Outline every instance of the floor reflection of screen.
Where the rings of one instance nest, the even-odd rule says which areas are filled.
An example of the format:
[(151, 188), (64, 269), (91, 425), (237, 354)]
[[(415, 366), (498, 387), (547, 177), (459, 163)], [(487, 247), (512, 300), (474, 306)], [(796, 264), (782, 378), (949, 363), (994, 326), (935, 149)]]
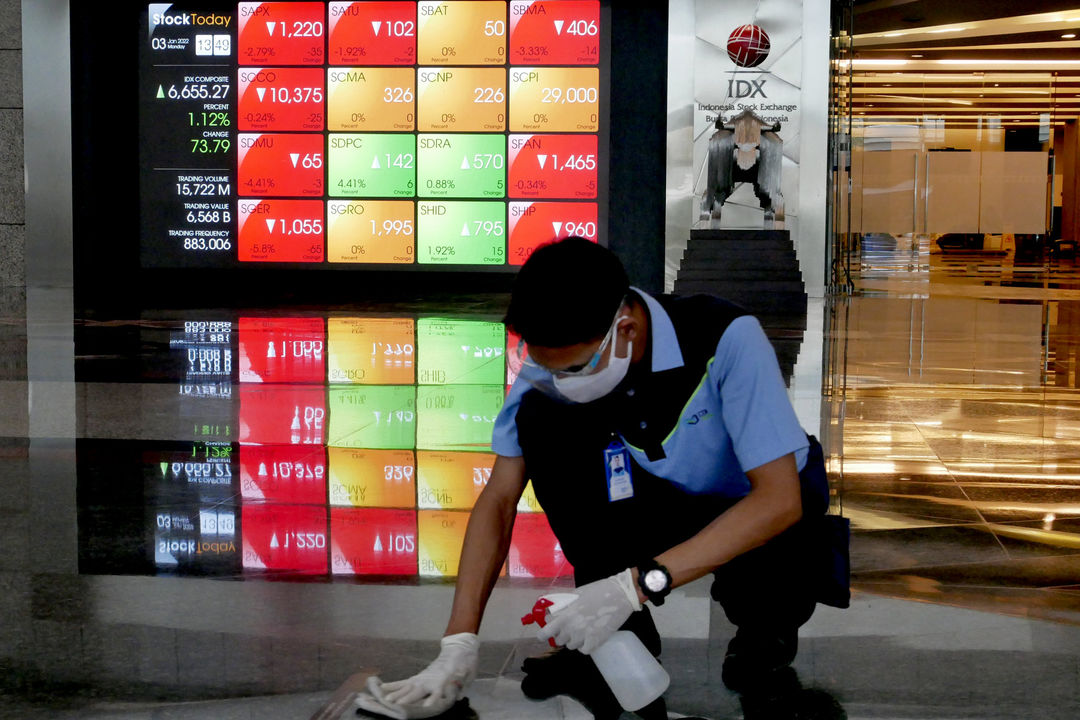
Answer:
[(331, 508), (331, 562), (333, 574), (378, 575), (395, 575), (412, 576), (418, 573), (417, 519), (415, 511), (386, 509)]
[[(225, 438), (199, 442), (172, 452), (156, 451), (144, 458), (145, 472), (154, 489), (153, 562), (158, 571), (205, 573), (291, 573), (344, 576), (454, 578), (470, 512), (491, 479), (496, 456), (489, 451), (493, 424), (505, 398), (510, 343), (502, 323), (486, 319), (424, 316), (348, 317), (245, 317), (210, 338), (197, 323), (171, 350), (184, 356), (181, 390), (190, 385), (191, 357), (211, 362), (235, 356), (240, 360), (230, 376), (215, 368), (215, 381), (230, 392), (215, 395), (214, 409), (231, 408), (236, 420), (209, 428), (215, 433), (225, 427)], [(518, 504), (519, 519), (508, 564), (501, 573), (516, 578), (554, 578), (569, 572), (529, 484)], [(204, 437), (204, 399), (181, 391), (182, 413)]]
[(294, 505), (262, 504), (245, 503), (242, 507), (241, 519), (243, 554), (243, 565), (245, 569), (317, 574), (326, 574), (328, 570), (327, 513), (326, 507)]
[(416, 508), (416, 462), (412, 450), (359, 449), (331, 447), (329, 451), (330, 463), (329, 488), (330, 504), (336, 506), (375, 508)]
[(560, 546), (552, 531), (545, 515), (541, 514), (519, 514), (515, 522), (508, 559), (508, 568), (510, 577), (525, 578), (550, 578), (573, 575), (573, 568), (564, 557)]
[(327, 492), (326, 475), (326, 451), (322, 446), (300, 445), (241, 445), (239, 451), (241, 482), (241, 497), (246, 501), (260, 501), (297, 504), (325, 504)]

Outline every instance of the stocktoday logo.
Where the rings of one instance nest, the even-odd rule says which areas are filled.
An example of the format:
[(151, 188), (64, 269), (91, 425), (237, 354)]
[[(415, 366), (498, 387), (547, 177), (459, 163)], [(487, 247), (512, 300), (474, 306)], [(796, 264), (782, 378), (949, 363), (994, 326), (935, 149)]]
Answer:
[(728, 38), (726, 50), (729, 57), (737, 66), (748, 68), (755, 67), (761, 64), (768, 56), (771, 46), (769, 36), (761, 27), (751, 24), (745, 24), (734, 29)]

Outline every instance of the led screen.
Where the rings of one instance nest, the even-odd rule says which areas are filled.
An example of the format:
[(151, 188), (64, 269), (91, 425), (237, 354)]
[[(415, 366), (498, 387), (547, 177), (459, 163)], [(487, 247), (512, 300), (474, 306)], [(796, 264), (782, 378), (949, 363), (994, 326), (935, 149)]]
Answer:
[(606, 138), (605, 47), (599, 0), (423, 0), (416, 2), (201, 2), (147, 3), (140, 28), (139, 97), (142, 266), (160, 268), (277, 265), (451, 269), (514, 268), (541, 242), (577, 233), (601, 242), (597, 216), (603, 193)]

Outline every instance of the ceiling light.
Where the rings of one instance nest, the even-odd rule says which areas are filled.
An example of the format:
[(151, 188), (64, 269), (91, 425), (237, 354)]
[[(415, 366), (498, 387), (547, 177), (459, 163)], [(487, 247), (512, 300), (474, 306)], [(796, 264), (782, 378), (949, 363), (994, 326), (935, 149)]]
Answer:
[(1076, 38), (1076, 34), (1074, 33), (1066, 33), (1068, 34), (1063, 34), (1061, 37), (1064, 39), (1071, 39)]
[(1021, 65), (1074, 66), (1080, 64), (1080, 60), (1064, 59), (1021, 60), (1015, 59), (969, 58), (971, 59), (940, 59), (932, 61), (938, 64), (945, 65), (953, 65), (976, 64), (985, 65), (989, 64), (996, 65)]
[(921, 54), (912, 54), (911, 57), (914, 58), (921, 58), (924, 56)]

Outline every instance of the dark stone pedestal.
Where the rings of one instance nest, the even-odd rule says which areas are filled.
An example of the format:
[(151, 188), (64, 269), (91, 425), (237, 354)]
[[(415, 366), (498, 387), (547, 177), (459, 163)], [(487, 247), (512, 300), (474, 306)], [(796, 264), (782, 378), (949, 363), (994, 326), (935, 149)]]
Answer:
[(746, 230), (700, 229), (692, 231), (675, 280), (674, 292), (681, 295), (707, 293), (719, 296), (743, 306), (758, 318), (776, 349), (785, 381), (789, 383), (806, 325), (807, 298), (789, 230)]

